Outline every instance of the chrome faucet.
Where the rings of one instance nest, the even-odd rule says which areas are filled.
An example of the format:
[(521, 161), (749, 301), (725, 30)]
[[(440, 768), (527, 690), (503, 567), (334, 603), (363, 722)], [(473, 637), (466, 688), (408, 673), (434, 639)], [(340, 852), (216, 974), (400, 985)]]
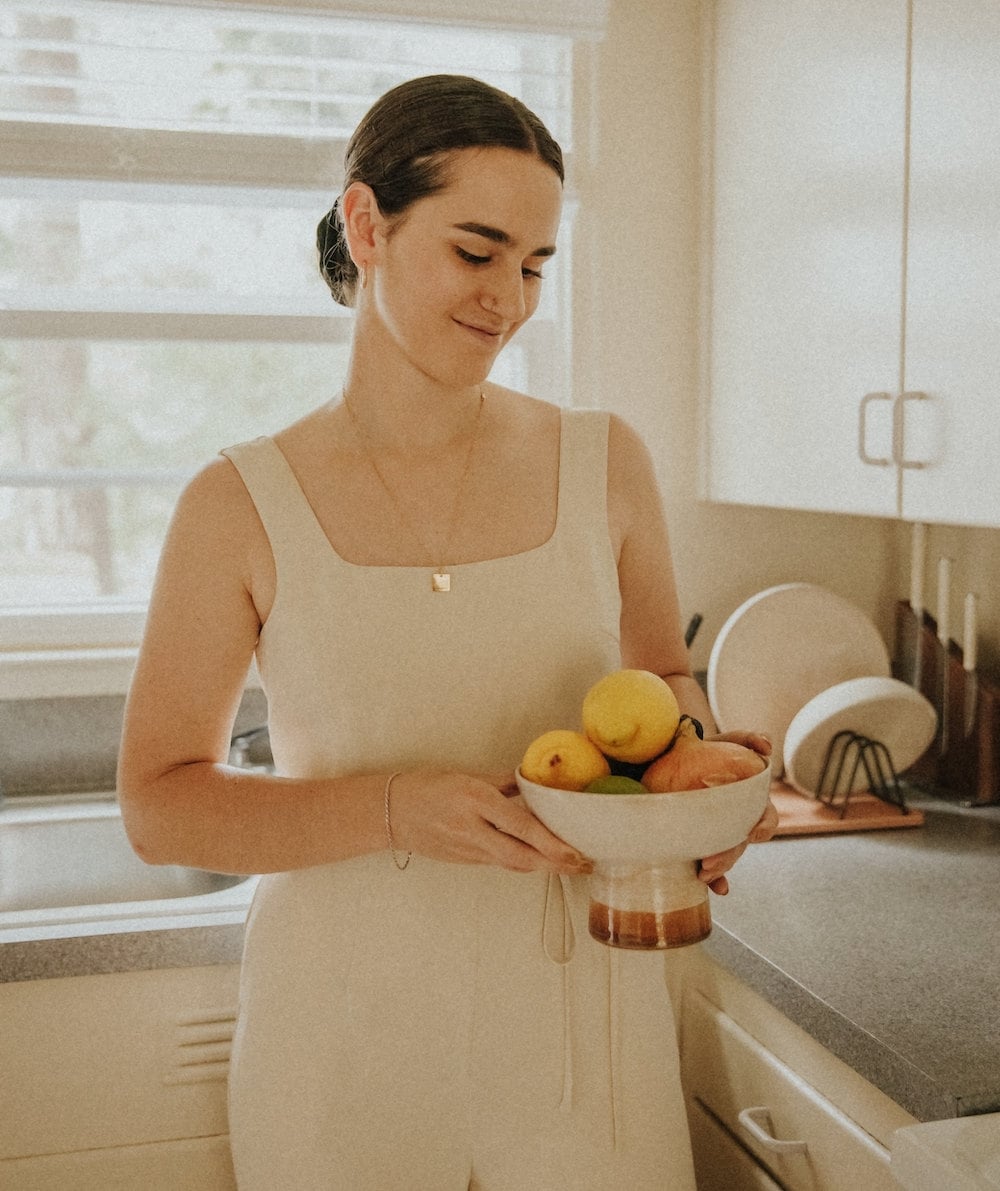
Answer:
[(240, 768), (264, 772), (273, 772), (273, 761), (271, 757), (269, 745), (269, 731), (267, 725), (261, 725), (233, 736), (230, 743), (229, 764)]

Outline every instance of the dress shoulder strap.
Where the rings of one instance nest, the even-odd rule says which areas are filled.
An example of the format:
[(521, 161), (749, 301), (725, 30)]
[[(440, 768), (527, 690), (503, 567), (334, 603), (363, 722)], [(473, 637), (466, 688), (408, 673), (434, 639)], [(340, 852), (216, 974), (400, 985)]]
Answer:
[(238, 471), (261, 519), (277, 564), (284, 558), (301, 558), (303, 548), (313, 553), (319, 550), (329, 551), (329, 545), (293, 471), (273, 438), (263, 436), (225, 449), (220, 452), (231, 461)]

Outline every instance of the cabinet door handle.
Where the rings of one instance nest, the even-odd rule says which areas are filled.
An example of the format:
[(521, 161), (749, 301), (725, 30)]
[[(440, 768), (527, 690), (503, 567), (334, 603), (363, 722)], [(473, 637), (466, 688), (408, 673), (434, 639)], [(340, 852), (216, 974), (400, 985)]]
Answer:
[(806, 1153), (809, 1144), (802, 1140), (787, 1141), (778, 1139), (773, 1136), (773, 1127), (770, 1111), (766, 1106), (756, 1106), (743, 1109), (738, 1115), (739, 1124), (750, 1137), (764, 1149), (773, 1154)]
[(893, 460), (889, 458), (875, 457), (868, 454), (866, 447), (866, 430), (867, 408), (873, 401), (893, 401), (892, 395), (887, 392), (870, 392), (862, 398), (859, 407), (859, 420), (858, 455), (863, 463), (874, 466), (891, 466)]
[(893, 457), (900, 468), (909, 469), (921, 469), (927, 466), (926, 462), (915, 460), (906, 460), (905, 455), (904, 429), (905, 425), (905, 402), (909, 400), (927, 400), (927, 393), (920, 391), (904, 391), (896, 398), (893, 411)]

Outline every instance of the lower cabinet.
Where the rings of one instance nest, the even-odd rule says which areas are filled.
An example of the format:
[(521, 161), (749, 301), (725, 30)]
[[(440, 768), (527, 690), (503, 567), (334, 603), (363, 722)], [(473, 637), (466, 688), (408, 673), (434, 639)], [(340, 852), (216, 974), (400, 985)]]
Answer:
[(0, 985), (0, 1070), (0, 1191), (219, 1191), (235, 1191), (227, 1134), (226, 1083), (237, 1001), (238, 967), (227, 965), (29, 981)]
[[(227, 1134), (226, 1084), (238, 993), (238, 968), (229, 964), (0, 984), (0, 1191), (235, 1191)], [(899, 1191), (889, 1168), (889, 1141), (896, 1129), (915, 1124), (915, 1119), (808, 1036), (695, 946), (670, 956), (670, 987), (678, 1013), (681, 1059), (700, 1191)]]
[(679, 1022), (681, 1057), (699, 1191), (899, 1191), (890, 1170), (889, 1139), (896, 1128), (914, 1123), (914, 1118), (809, 1037), (770, 1005), (694, 948), (681, 964)]

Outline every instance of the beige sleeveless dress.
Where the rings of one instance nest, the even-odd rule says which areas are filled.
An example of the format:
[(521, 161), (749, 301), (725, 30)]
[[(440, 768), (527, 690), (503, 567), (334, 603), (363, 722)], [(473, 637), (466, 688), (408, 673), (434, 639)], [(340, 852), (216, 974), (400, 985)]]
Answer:
[[(662, 955), (614, 951), (589, 938), (586, 880), (437, 862), (418, 855), (400, 872), (387, 852), (262, 878), (249, 916), (230, 1084), (231, 1141), (240, 1191), (695, 1191)], [(278, 772), (294, 776), (329, 776), (433, 766), (475, 771), (513, 770), (529, 740), (550, 727), (578, 726), (582, 695), (596, 678), (619, 667), (619, 593), (605, 510), (608, 416), (589, 410), (562, 414), (557, 525), (548, 543), (522, 554), (453, 568), (450, 593), (431, 592), (429, 567), (361, 567), (342, 560), (329, 545), (279, 447), (267, 437), (228, 450), (262, 518), (277, 564), (276, 599), (258, 646), (258, 663), (268, 700), (272, 747)]]

